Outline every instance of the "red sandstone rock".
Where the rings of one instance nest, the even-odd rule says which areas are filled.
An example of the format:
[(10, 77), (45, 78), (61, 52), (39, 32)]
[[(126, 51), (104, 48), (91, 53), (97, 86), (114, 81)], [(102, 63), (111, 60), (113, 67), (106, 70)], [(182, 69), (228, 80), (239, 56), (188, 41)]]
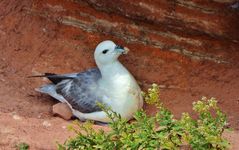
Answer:
[(238, 8), (233, 8), (232, 6), (237, 0), (213, 0), (215, 1), (207, 0), (157, 0), (153, 1), (145, 0), (113, 0), (109, 1), (101, 0), (88, 0), (87, 3), (99, 10), (124, 16), (131, 19), (145, 22), (154, 24), (158, 26), (161, 26), (169, 30), (182, 31), (187, 34), (196, 34), (194, 35), (202, 34), (206, 34), (215, 37), (222, 37), (230, 39), (235, 39), (239, 40), (238, 36), (239, 32), (238, 28), (239, 26), (239, 22), (237, 18), (239, 17)]
[[(239, 42), (239, 23), (238, 19), (239, 15), (238, 8), (234, 8), (232, 7), (235, 2), (231, 0), (221, 1), (211, 1), (207, 0), (203, 1), (193, 0), (189, 1), (181, 0), (163, 0), (157, 1), (137, 0), (133, 1), (127, 0), (114, 0), (110, 1), (96, 0), (83, 1), (79, 0), (73, 2), (53, 1), (38, 1), (38, 3), (32, 2), (34, 3), (33, 7), (26, 7), (22, 10), (30, 16), (37, 16), (46, 20), (78, 29), (89, 33), (112, 36), (122, 40), (127, 43), (148, 45), (158, 50), (155, 53), (159, 53), (163, 51), (167, 51), (187, 58), (210, 61), (218, 63), (228, 63), (232, 61), (237, 61), (237, 56), (234, 55), (230, 56), (228, 55), (238, 50), (237, 46)], [(153, 53), (151, 49), (148, 53)]]
[(71, 110), (67, 104), (65, 103), (58, 103), (54, 105), (52, 111), (53, 109), (53, 114), (56, 115), (57, 115), (66, 120), (67, 120), (71, 119), (72, 115), (73, 115)]

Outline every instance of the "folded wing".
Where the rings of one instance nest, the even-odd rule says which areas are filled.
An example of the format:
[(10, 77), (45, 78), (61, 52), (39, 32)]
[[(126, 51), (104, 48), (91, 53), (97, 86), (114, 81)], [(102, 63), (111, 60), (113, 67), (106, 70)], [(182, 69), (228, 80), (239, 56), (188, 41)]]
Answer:
[(74, 78), (72, 74), (67, 76), (65, 74), (65, 77), (73, 77), (69, 79), (67, 78), (56, 84), (55, 88), (57, 93), (62, 96), (63, 96), (66, 101), (72, 106), (72, 108), (77, 110), (83, 113), (89, 113), (98, 111), (102, 111), (101, 110), (98, 106), (96, 101), (101, 102), (102, 96), (102, 95), (97, 94), (98, 87), (97, 82), (101, 77), (101, 73), (98, 69), (94, 68), (81, 73), (75, 74)]

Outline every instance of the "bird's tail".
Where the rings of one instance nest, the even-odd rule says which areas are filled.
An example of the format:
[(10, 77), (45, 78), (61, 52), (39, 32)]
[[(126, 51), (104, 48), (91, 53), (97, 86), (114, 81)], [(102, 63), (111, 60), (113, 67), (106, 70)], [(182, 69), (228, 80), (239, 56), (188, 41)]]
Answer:
[(46, 84), (48, 85), (44, 85), (38, 88), (35, 88), (36, 91), (42, 93), (48, 94), (54, 92), (55, 90), (55, 85), (53, 84)]
[(59, 101), (64, 103), (66, 101), (63, 96), (59, 95), (56, 91), (56, 88), (54, 84), (46, 84), (48, 85), (44, 85), (40, 87), (35, 89), (36, 91), (42, 93), (47, 94), (58, 100), (59, 100)]

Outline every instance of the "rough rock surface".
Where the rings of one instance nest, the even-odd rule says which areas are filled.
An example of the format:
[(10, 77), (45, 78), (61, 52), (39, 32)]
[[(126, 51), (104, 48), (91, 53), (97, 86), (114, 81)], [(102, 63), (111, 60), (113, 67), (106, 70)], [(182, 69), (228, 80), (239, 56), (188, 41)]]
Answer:
[[(232, 61), (236, 61), (237, 56), (228, 55), (228, 53), (233, 53), (237, 50), (237, 46), (239, 43), (239, 20), (238, 22), (239, 13), (238, 8), (233, 8), (237, 1), (222, 1), (218, 2), (214, 1), (195, 1), (173, 0), (152, 1), (142, 0), (131, 1), (129, 0), (114, 0), (110, 1), (96, 0), (83, 1), (77, 0), (74, 5), (63, 4), (63, 1), (59, 2), (51, 0), (51, 4), (45, 5), (46, 4), (43, 0), (30, 8), (25, 8), (25, 11), (32, 15), (36, 15), (57, 23), (75, 27), (90, 33), (95, 33), (95, 32), (106, 35), (110, 35), (121, 39), (128, 43), (139, 43), (145, 45), (150, 45), (151, 47), (171, 52), (194, 59), (213, 61), (217, 63), (228, 63)], [(96, 9), (88, 10), (88, 4)], [(103, 11), (107, 13), (101, 13), (97, 10)], [(226, 48), (228, 52), (224, 52)]]
[[(45, 72), (66, 73), (82, 71), (95, 66), (94, 60), (92, 56), (96, 45), (102, 40), (111, 39), (120, 44), (126, 46), (131, 50), (128, 55), (120, 58), (121, 62), (130, 70), (140, 83), (141, 88), (146, 89), (153, 81), (161, 86), (161, 101), (179, 118), (182, 112), (188, 112), (192, 114), (192, 102), (197, 100), (204, 96), (217, 98), (220, 106), (228, 116), (231, 127), (235, 128), (235, 133), (227, 135), (233, 143), (232, 149), (239, 149), (238, 139), (239, 117), (239, 99), (238, 94), (239, 80), (238, 5), (238, 1), (228, 0), (159, 0), (137, 0), (133, 1), (127, 0), (112, 1), (92, 0), (85, 1), (75, 0), (0, 0), (0, 149), (13, 149), (16, 143), (23, 141), (30, 144), (31, 149), (56, 149), (55, 141), (63, 142), (71, 133), (64, 128), (71, 122), (52, 116), (52, 105), (58, 102), (47, 96), (36, 93), (33, 89), (48, 81), (44, 79), (30, 79), (25, 77)], [(150, 114), (156, 112), (155, 108), (145, 106), (146, 111)]]
[[(158, 1), (146, 0), (113, 0), (109, 1), (99, 0), (89, 0), (86, 2), (95, 8), (106, 12), (118, 14), (134, 20), (141, 21), (159, 26), (161, 26), (167, 30), (183, 32), (184, 34), (193, 35), (207, 35), (215, 37), (225, 38), (230, 39), (239, 39), (238, 35), (239, 33), (238, 28), (239, 24), (237, 20), (238, 14), (238, 7), (239, 6), (235, 7), (238, 1), (234, 0), (219, 0), (221, 1), (213, 0), (162, 0)], [(82, 0), (78, 0), (76, 1), (82, 2)]]
[(71, 110), (67, 104), (65, 103), (58, 103), (54, 105), (53, 106), (52, 110), (54, 115), (60, 116), (62, 118), (66, 120), (70, 120), (73, 115)]

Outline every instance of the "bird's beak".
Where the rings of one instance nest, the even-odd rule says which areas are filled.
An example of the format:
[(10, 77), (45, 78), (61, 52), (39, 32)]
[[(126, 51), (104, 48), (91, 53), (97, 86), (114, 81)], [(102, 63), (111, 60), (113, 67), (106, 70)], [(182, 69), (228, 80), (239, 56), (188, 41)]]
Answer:
[(129, 50), (128, 48), (118, 45), (116, 45), (115, 50), (116, 51), (119, 53), (123, 54), (127, 54)]

